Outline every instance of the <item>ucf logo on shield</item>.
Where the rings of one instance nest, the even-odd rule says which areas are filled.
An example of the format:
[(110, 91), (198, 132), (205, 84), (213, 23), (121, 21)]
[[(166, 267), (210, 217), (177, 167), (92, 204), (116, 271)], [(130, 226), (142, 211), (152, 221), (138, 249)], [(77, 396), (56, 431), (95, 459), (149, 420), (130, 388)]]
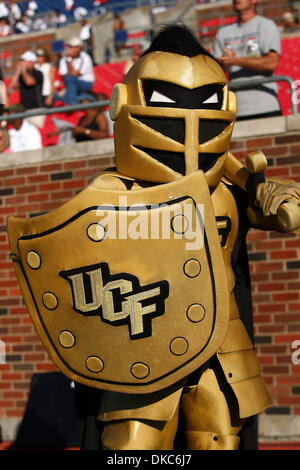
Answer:
[(95, 315), (99, 315), (101, 320), (115, 326), (128, 323), (130, 338), (135, 339), (152, 335), (151, 322), (152, 318), (163, 315), (165, 310), (165, 300), (168, 296), (169, 292), (169, 285), (167, 281), (162, 281), (145, 286), (140, 286), (138, 278), (133, 275), (125, 273), (111, 276), (107, 262), (67, 271), (62, 271), (58, 274), (70, 283), (73, 299), (73, 307), (75, 311), (87, 316)]

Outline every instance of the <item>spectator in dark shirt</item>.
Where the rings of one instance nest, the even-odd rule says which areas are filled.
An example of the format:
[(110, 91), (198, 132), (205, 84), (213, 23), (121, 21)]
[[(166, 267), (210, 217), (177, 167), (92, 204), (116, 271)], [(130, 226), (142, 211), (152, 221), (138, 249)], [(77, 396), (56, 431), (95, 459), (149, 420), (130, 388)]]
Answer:
[(34, 68), (35, 62), (37, 61), (37, 57), (35, 53), (31, 51), (27, 51), (21, 56), (16, 68), (16, 71), (12, 78), (10, 86), (13, 89), (18, 88), (20, 92), (20, 99), (22, 104), (26, 110), (38, 108), (43, 106), (42, 95), (42, 91), (43, 77), (42, 73)]
[[(85, 114), (80, 120), (73, 130), (73, 135), (75, 138), (76, 142), (87, 141), (98, 139), (107, 138), (109, 137), (109, 125), (107, 118), (105, 114), (105, 107), (97, 107), (95, 104), (95, 107), (86, 109)], [(87, 93), (80, 94), (79, 101), (81, 103), (90, 103), (98, 101), (95, 96)]]

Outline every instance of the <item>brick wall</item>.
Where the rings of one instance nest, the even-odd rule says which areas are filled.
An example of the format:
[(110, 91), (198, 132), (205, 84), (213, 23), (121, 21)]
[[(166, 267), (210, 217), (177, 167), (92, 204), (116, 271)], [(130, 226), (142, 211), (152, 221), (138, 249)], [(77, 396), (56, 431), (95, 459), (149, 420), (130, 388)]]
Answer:
[[(22, 300), (12, 264), (9, 259), (9, 250), (6, 233), (6, 218), (11, 215), (29, 217), (58, 207), (87, 185), (91, 178), (104, 168), (112, 165), (112, 155), (80, 157), (73, 158), (62, 157), (59, 161), (32, 164), (31, 163), (4, 168), (0, 172), (1, 177), (0, 199), (0, 338), (6, 344), (6, 364), (0, 364), (0, 428), (1, 421), (10, 419), (21, 420), (26, 403), (32, 374), (55, 370), (34, 330)], [(248, 237), (248, 242), (253, 292), (256, 345), (264, 376), (275, 398), (275, 406), (268, 410), (267, 415), (300, 416), (300, 365), (293, 364), (291, 358), (293, 340), (300, 340), (300, 236), (251, 230)], [(292, 178), (300, 182), (300, 129), (294, 132), (258, 137), (236, 138), (232, 143), (232, 152), (243, 161), (246, 152), (262, 148), (269, 160), (268, 176)], [(66, 150), (65, 155), (71, 155)], [(4, 157), (10, 159), (10, 155)]]
[[(265, 379), (275, 399), (275, 406), (267, 410), (266, 414), (300, 415), (300, 365), (293, 364), (292, 354), (295, 350), (292, 347), (293, 342), (299, 340), (298, 350), (300, 347), (300, 235), (263, 231), (252, 229), (248, 236), (248, 249), (251, 272), (254, 314), (255, 336), (256, 347)], [(242, 160), (246, 152), (258, 149), (263, 150), (268, 160), (268, 169), (265, 173), (266, 177), (291, 178), (300, 182), (300, 132), (279, 135), (235, 140), (232, 144), (233, 153)]]

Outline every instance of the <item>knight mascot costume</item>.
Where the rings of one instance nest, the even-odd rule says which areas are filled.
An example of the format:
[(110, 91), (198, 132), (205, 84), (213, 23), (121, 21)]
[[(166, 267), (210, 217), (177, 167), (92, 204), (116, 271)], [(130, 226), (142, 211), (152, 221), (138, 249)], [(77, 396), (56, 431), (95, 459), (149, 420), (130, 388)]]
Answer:
[(149, 48), (131, 68), (122, 83), (115, 86), (111, 95), (110, 114), (115, 123), (114, 130), (116, 167), (100, 175), (86, 188), (75, 197), (54, 211), (29, 219), (9, 218), (8, 229), (12, 258), (25, 301), (36, 329), (49, 355), (60, 371), (74, 381), (79, 405), (79, 415), (84, 418), (83, 439), (90, 440), (89, 420), (94, 419), (97, 428), (95, 448), (117, 450), (173, 450), (179, 431), (181, 448), (192, 450), (239, 450), (241, 432), (248, 419), (272, 405), (272, 399), (264, 382), (253, 346), (250, 285), (245, 239), (249, 227), (283, 231), (298, 231), (300, 224), (300, 184), (292, 181), (266, 181), (263, 172), (267, 161), (261, 152), (248, 154), (245, 167), (229, 152), (231, 137), (236, 115), (235, 96), (229, 89), (223, 68), (186, 27), (175, 25), (162, 29)]

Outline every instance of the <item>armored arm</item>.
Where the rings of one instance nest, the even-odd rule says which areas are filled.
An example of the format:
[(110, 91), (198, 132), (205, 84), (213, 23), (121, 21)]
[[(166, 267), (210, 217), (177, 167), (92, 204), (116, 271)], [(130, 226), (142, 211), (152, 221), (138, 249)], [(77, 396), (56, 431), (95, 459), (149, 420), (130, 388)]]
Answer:
[(277, 180), (279, 181), (267, 181), (263, 184), (259, 184), (257, 188), (256, 201), (262, 212), (264, 217), (276, 216), (279, 224), (283, 231), (287, 232), (294, 231), (300, 233), (300, 183), (293, 181)]
[(250, 223), (254, 227), (285, 232), (293, 232), (300, 233), (300, 183), (291, 180), (272, 178), (272, 180), (266, 180), (263, 173), (267, 165), (266, 158), (262, 152), (252, 152), (246, 156), (246, 167), (241, 164), (233, 155), (229, 153), (229, 157), (227, 162), (225, 176), (231, 181), (247, 191), (250, 201), (250, 205), (247, 212)]

